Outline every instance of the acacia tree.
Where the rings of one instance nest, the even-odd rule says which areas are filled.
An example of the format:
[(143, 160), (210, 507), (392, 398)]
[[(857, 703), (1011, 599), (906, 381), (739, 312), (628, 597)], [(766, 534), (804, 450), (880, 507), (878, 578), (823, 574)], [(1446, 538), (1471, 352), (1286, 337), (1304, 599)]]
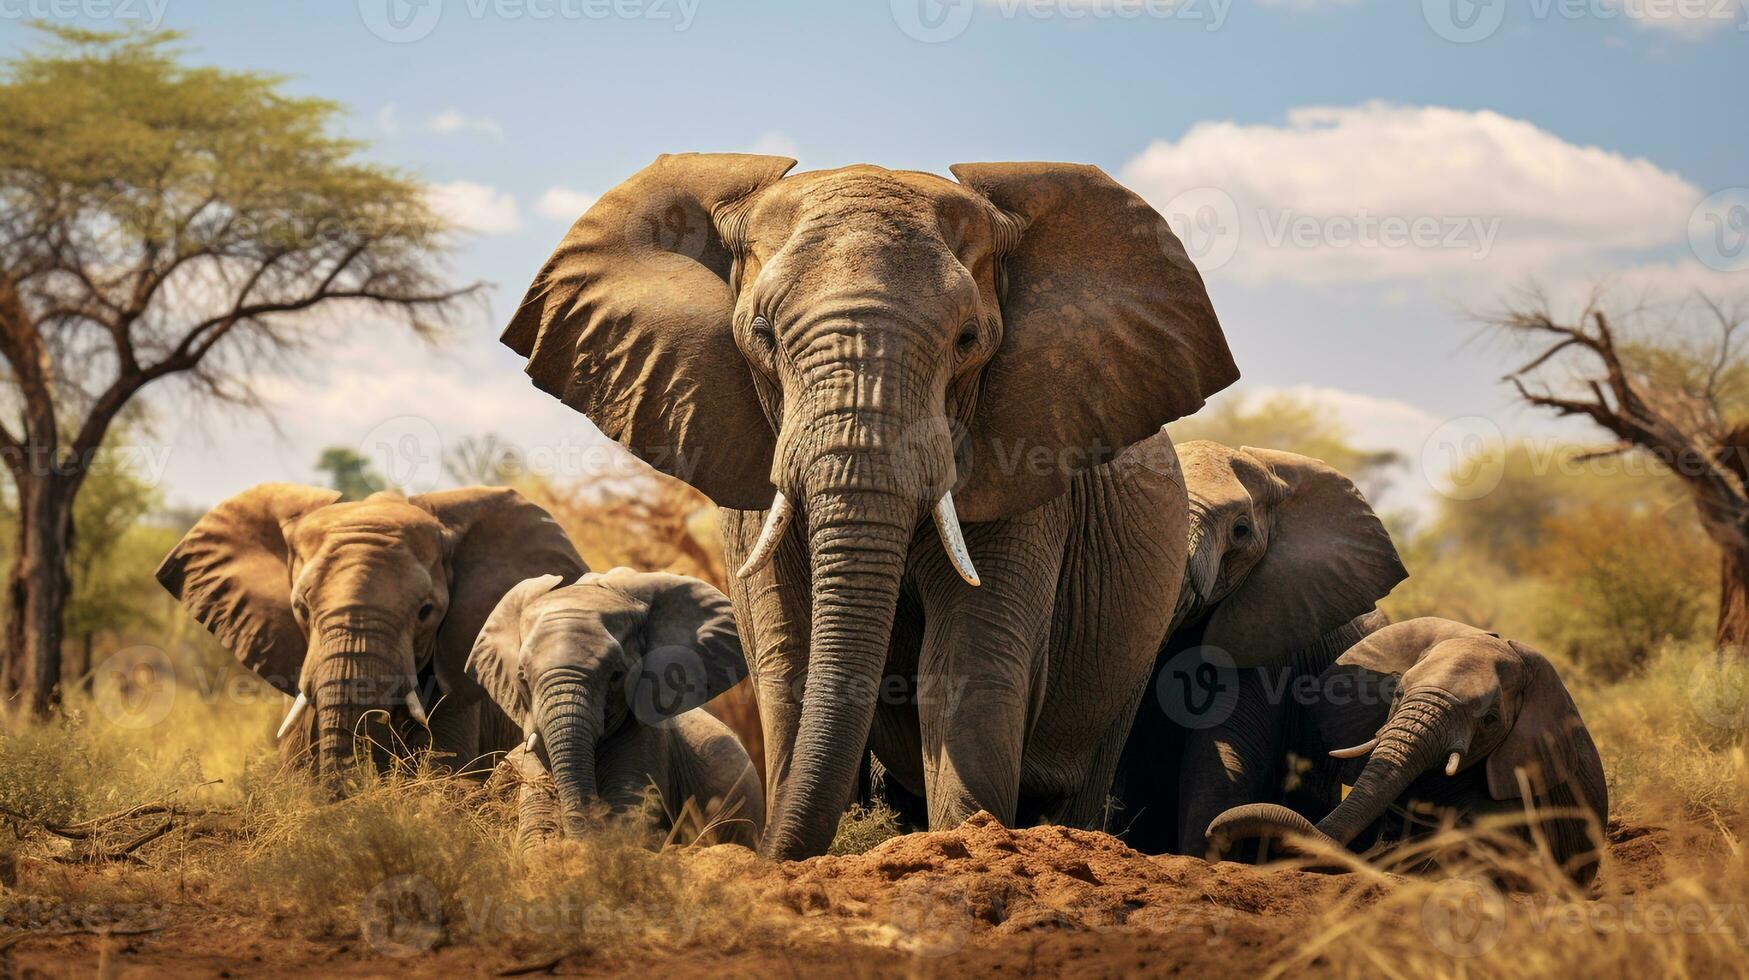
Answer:
[(252, 405), (251, 379), (288, 364), (288, 356), (315, 345), (336, 314), (388, 319), (428, 334), (476, 287), (451, 285), (441, 268), (447, 233), (415, 180), (360, 159), (361, 144), (334, 135), (340, 107), (327, 101), (289, 96), (278, 78), (184, 64), (173, 33), (104, 33), (49, 27), (47, 47), (9, 61), (0, 79), (0, 277), (0, 355), (7, 384), (0, 392), (0, 454), (16, 488), (17, 536), (6, 591), (5, 695), (45, 714), (57, 699), (75, 500), (110, 427), (135, 397), (154, 383), (175, 378), (184, 396)]
[[(1556, 316), (1540, 294), (1499, 313), (1496, 324), (1538, 351), (1534, 358), (1505, 378), (1526, 403), (1563, 415), (1588, 419), (1614, 436), (1614, 444), (1580, 457), (1589, 461), (1635, 451), (1649, 454), (1681, 480), (1693, 501), (1705, 534), (1721, 550), (1720, 597), (1715, 640), (1721, 649), (1749, 647), (1749, 363), (1738, 341), (1748, 319), (1742, 306), (1704, 295), (1672, 306), (1643, 305), (1611, 311), (1599, 293), (1571, 320)], [(1550, 377), (1559, 366), (1566, 368), (1565, 376)]]

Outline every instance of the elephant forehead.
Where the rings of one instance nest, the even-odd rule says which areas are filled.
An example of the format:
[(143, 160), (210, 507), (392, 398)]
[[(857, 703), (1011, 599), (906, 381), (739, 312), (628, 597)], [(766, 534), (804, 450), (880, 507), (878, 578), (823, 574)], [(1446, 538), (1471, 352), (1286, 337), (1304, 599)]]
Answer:
[(889, 239), (928, 233), (958, 251), (972, 251), (993, 245), (994, 232), (989, 202), (970, 189), (938, 175), (908, 171), (895, 171), (869, 165), (858, 165), (835, 170), (804, 173), (784, 179), (760, 195), (749, 213), (747, 230), (750, 243), (772, 249), (793, 235), (834, 236), (855, 228), (876, 232)]
[(1212, 504), (1239, 502), (1249, 502), (1251, 495), (1245, 483), (1240, 479), (1238, 468), (1242, 463), (1241, 454), (1229, 447), (1204, 440), (1194, 440), (1178, 445), (1177, 450), (1187, 488), (1205, 502)]
[(288, 540), (298, 553), (307, 559), (328, 548), (344, 543), (406, 549), (419, 558), (430, 561), (441, 557), (443, 525), (427, 512), (396, 497), (377, 495), (362, 501), (337, 503), (308, 514), (288, 530)]
[(1439, 643), (1420, 661), (1405, 674), (1405, 683), (1437, 685), (1459, 696), (1478, 696), (1491, 695), (1505, 689), (1514, 689), (1522, 683), (1523, 667), (1520, 659), (1503, 640), (1484, 635), (1462, 636)]

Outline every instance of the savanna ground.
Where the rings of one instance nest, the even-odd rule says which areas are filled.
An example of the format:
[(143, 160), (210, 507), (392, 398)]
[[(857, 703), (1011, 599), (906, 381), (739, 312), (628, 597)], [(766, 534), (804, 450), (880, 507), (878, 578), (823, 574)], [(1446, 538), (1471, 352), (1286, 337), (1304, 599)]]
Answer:
[(282, 771), (269, 738), (282, 702), (239, 684), (217, 694), (182, 688), (137, 688), (125, 702), (112, 690), (72, 703), (65, 722), (12, 728), (1, 741), (0, 951), (10, 975), (276, 975), (601, 974), (650, 969), (665, 975), (886, 974), (1280, 975), (1309, 967), (1320, 973), (1408, 976), (1663, 973), (1698, 976), (1749, 975), (1749, 857), (1742, 852), (1749, 669), (1673, 645), (1635, 678), (1576, 691), (1610, 770), (1613, 811), (1608, 862), (1590, 894), (1577, 893), (1535, 853), (1506, 847), (1488, 830), (1429, 847), (1463, 853), (1432, 874), (1406, 877), (1351, 859), (1342, 874), (1139, 855), (1105, 834), (1046, 827), (1010, 832), (979, 815), (955, 831), (895, 837), (880, 813), (846, 819), (832, 856), (773, 866), (738, 848), (671, 845), (655, 851), (626, 826), (605, 826), (590, 840), (517, 856), (507, 807), (475, 784), (415, 770), (367, 778), (352, 797), (331, 803), (303, 777)]

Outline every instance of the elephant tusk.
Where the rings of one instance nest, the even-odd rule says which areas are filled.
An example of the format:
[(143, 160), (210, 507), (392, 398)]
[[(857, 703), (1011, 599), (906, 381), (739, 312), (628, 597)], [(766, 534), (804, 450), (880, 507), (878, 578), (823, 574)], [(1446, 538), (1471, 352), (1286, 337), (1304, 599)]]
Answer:
[(950, 492), (942, 494), (934, 509), (934, 520), (948, 557), (962, 579), (974, 588), (980, 586), (981, 580), (973, 564), (960, 527)]
[(737, 577), (744, 578), (754, 574), (766, 565), (774, 555), (786, 529), (794, 515), (794, 507), (782, 492), (778, 491), (775, 495), (754, 547), (737, 573)]
[(1460, 753), (1453, 750), (1448, 759), (1444, 771), (1447, 776), (1453, 776), (1457, 773), (1460, 763)]
[(423, 727), (429, 728), (429, 721), (425, 711), (415, 690), (409, 690), (405, 697), (405, 705), (412, 718)]
[(1350, 759), (1362, 757), (1371, 752), (1379, 743), (1380, 739), (1377, 736), (1361, 744), (1347, 748), (1332, 750), (1328, 753), (1331, 757), (1339, 759)]
[(308, 706), (309, 702), (307, 695), (300, 691), (284, 719), (275, 736), (276, 740), (284, 738)]
[(525, 744), (525, 751), (529, 753), (535, 752), (537, 748), (539, 739), (539, 731), (535, 730), (530, 732)]

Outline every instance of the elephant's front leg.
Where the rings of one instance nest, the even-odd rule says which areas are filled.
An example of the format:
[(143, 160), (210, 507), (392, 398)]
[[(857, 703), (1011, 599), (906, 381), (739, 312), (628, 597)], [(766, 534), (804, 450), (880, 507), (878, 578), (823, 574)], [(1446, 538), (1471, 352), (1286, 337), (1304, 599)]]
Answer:
[(1015, 824), (1026, 736), (1038, 714), (1045, 674), (1044, 654), (1052, 609), (1044, 598), (1054, 594), (1062, 553), (1060, 525), (1041, 519), (966, 525), (964, 535), (983, 584), (976, 589), (963, 582), (944, 558), (933, 528), (925, 528), (913, 545), (911, 567), (923, 608), (924, 632), (918, 667), (917, 710), (923, 753), (924, 778), (931, 829), (951, 828), (981, 809), (1008, 825)]

